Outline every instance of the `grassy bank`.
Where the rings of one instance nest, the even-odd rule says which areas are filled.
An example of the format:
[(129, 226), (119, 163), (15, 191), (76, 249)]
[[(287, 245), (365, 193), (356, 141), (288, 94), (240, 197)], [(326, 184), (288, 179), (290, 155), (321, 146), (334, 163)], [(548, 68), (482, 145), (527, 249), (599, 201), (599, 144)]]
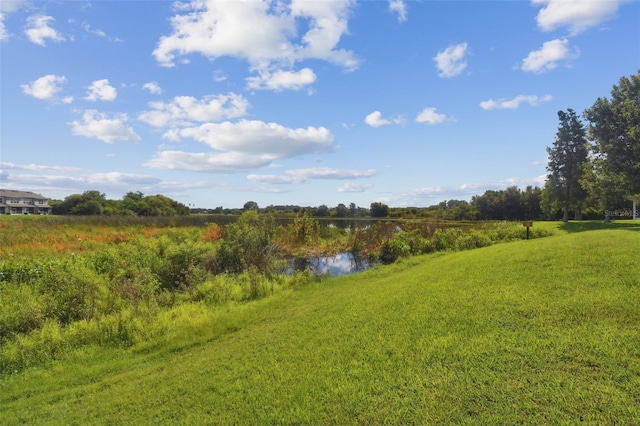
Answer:
[(566, 233), (554, 237), (496, 245), (470, 251), (412, 257), (393, 265), (313, 284), (296, 291), (284, 291), (269, 298), (216, 312), (190, 304), (189, 321), (172, 333), (127, 349), (81, 348), (70, 358), (3, 378), (0, 387), (0, 413), (4, 424), (445, 424), (456, 423), (493, 424), (636, 424), (640, 418), (640, 277), (640, 226), (619, 222), (611, 229), (585, 230), (584, 224), (561, 226)]

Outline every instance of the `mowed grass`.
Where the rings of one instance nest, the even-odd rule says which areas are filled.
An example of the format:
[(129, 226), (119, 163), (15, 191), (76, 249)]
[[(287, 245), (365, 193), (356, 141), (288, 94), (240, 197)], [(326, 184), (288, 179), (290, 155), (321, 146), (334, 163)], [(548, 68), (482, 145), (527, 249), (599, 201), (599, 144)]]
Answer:
[(194, 311), (193, 325), (168, 338), (129, 349), (86, 349), (71, 358), (0, 379), (0, 423), (5, 424), (397, 424), (640, 424), (640, 227), (636, 226), (568, 233), (541, 239), (502, 244), (471, 251), (423, 256), (354, 275), (325, 280), (315, 285), (213, 313)]

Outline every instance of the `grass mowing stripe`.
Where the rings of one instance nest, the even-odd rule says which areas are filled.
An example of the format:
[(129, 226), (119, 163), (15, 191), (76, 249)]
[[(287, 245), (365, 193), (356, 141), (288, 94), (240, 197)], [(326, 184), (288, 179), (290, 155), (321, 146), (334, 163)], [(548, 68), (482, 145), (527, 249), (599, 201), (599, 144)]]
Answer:
[[(88, 351), (73, 361), (62, 361), (50, 369), (34, 369), (4, 380), (0, 385), (3, 423), (74, 424), (164, 424), (187, 423), (230, 424), (423, 424), (427, 423), (526, 424), (554, 423), (635, 424), (640, 418), (640, 332), (637, 325), (640, 319), (640, 263), (633, 254), (640, 251), (637, 232), (602, 230), (506, 244), (470, 251), (412, 258), (395, 265), (335, 279), (250, 304), (216, 319), (235, 324), (235, 331), (222, 334), (193, 329), (176, 338), (171, 349), (95, 352)], [(203, 321), (201, 329), (215, 326)]]

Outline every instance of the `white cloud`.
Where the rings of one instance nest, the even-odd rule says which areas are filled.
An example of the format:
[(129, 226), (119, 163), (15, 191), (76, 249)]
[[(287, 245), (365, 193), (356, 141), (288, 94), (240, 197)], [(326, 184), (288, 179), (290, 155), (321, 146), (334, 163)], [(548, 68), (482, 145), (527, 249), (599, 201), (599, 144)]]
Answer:
[(379, 127), (392, 124), (404, 124), (405, 121), (401, 115), (392, 119), (383, 119), (380, 111), (374, 111), (368, 115), (364, 119), (365, 123), (372, 127), (378, 128)]
[(266, 123), (262, 121), (241, 120), (237, 122), (206, 123), (196, 127), (185, 128), (178, 131), (178, 135), (182, 138), (192, 138), (207, 145), (216, 150), (223, 151), (239, 152), (257, 155), (262, 154), (266, 155), (273, 159), (280, 158), (289, 158), (310, 153), (326, 151), (332, 148), (334, 143), (334, 138), (330, 131), (323, 127), (313, 127), (293, 129), (285, 127), (276, 123)]
[(316, 179), (323, 179), (340, 180), (351, 179), (368, 178), (377, 174), (377, 170), (373, 169), (357, 170), (336, 169), (324, 167), (320, 167), (316, 168), (312, 168), (289, 170), (285, 172), (288, 174), (303, 180)]
[(118, 141), (129, 142), (137, 142), (142, 139), (136, 134), (132, 128), (126, 125), (128, 118), (126, 114), (117, 114), (111, 119), (107, 114), (101, 113), (95, 110), (86, 110), (83, 115), (82, 122), (77, 120), (69, 123), (72, 127), (72, 133), (75, 135), (98, 139), (104, 142), (109, 143)]
[(366, 184), (354, 183), (349, 182), (342, 185), (337, 191), (343, 193), (341, 192), (348, 193), (356, 193), (363, 192), (370, 188), (371, 186), (370, 184)]
[(248, 179), (256, 182), (272, 184), (297, 184), (305, 182), (309, 180), (346, 180), (366, 178), (370, 178), (378, 173), (376, 169), (356, 170), (336, 169), (323, 167), (325, 168), (314, 168), (296, 169), (285, 171), (286, 175), (266, 175), (252, 174), (247, 177)]
[(525, 103), (529, 104), (531, 106), (536, 106), (543, 102), (549, 102), (554, 98), (548, 94), (541, 97), (533, 95), (519, 95), (514, 98), (509, 100), (502, 98), (498, 100), (489, 99), (480, 103), (480, 107), (485, 110), (502, 109), (515, 109), (519, 108), (520, 104)]
[(544, 43), (541, 49), (530, 52), (528, 56), (522, 62), (522, 70), (529, 72), (540, 73), (551, 70), (556, 68), (561, 61), (567, 62), (578, 57), (579, 53), (575, 48), (573, 52), (568, 48), (568, 39), (556, 39)]
[(30, 82), (30, 84), (26, 84), (20, 85), (24, 93), (39, 99), (51, 99), (61, 90), (60, 86), (66, 82), (66, 77), (50, 74), (49, 74)]
[(416, 118), (416, 122), (421, 123), (426, 123), (430, 125), (438, 124), (444, 121), (448, 118), (445, 114), (441, 114), (436, 112), (436, 108), (430, 107), (426, 107)]
[(372, 127), (380, 127), (382, 126), (391, 124), (391, 121), (387, 119), (382, 119), (381, 116), (381, 112), (379, 111), (374, 111), (365, 117), (365, 123)]
[(436, 66), (439, 71), (439, 77), (449, 78), (458, 75), (466, 68), (467, 64), (465, 57), (467, 53), (468, 44), (465, 42), (458, 44), (449, 46), (443, 51), (439, 52), (433, 59), (436, 63)]
[(260, 71), (258, 76), (246, 78), (247, 87), (251, 89), (280, 91), (285, 90), (299, 90), (308, 85), (313, 84), (316, 80), (316, 74), (309, 68), (304, 68), (298, 72), (288, 71), (276, 71), (272, 73), (267, 71)]
[(4, 14), (12, 13), (18, 10), (23, 6), (28, 4), (29, 0), (12, 0), (10, 1), (6, 0), (2, 0), (0, 3), (0, 13), (6, 13)]
[(213, 78), (214, 82), (219, 83), (224, 81), (227, 80), (228, 76), (221, 70), (215, 70), (213, 74)]
[(538, 13), (536, 19), (539, 28), (544, 31), (551, 31), (556, 29), (565, 27), (569, 29), (571, 35), (575, 35), (601, 23), (613, 17), (622, 1), (615, 0), (532, 0), (532, 4), (545, 6)]
[(51, 166), (31, 164), (25, 165), (16, 164), (14, 163), (0, 162), (0, 169), (24, 170), (35, 171), (45, 171), (68, 172), (73, 172), (82, 170), (76, 167), (60, 166)]
[(25, 33), (31, 42), (42, 46), (46, 46), (45, 40), (49, 39), (55, 42), (65, 41), (65, 38), (56, 32), (57, 31), (48, 25), (56, 20), (53, 17), (44, 15), (34, 15), (27, 18), (27, 28)]
[(87, 32), (98, 36), (107, 38), (107, 36), (105, 32), (99, 29), (92, 29), (89, 23), (83, 23), (82, 26), (83, 29)]
[(162, 151), (146, 164), (148, 167), (222, 173), (251, 170), (271, 165), (274, 160), (293, 157), (330, 150), (334, 145), (334, 137), (328, 129), (321, 127), (314, 127), (291, 129), (278, 124), (259, 121), (241, 120), (237, 122), (206, 123), (199, 126), (170, 130), (164, 137), (178, 142), (183, 138), (191, 138), (210, 147), (214, 151), (207, 153), (190, 153), (178, 151)]
[(160, 86), (159, 86), (157, 82), (153, 81), (154, 82), (148, 82), (143, 85), (143, 89), (149, 90), (148, 91), (152, 94), (161, 94), (162, 90)]
[(91, 101), (111, 101), (115, 100), (117, 96), (117, 92), (115, 88), (109, 84), (109, 79), (101, 79), (93, 82), (88, 88), (87, 95), (84, 99)]
[(15, 12), (24, 6), (28, 4), (28, 0), (18, 0), (8, 1), (0, 0), (0, 41), (4, 41), (10, 39), (11, 35), (7, 30), (4, 24), (5, 19), (11, 14)]
[(294, 184), (301, 183), (300, 178), (296, 176), (276, 175), (265, 175), (251, 174), (246, 177), (251, 181), (270, 184)]
[(150, 168), (215, 173), (231, 173), (247, 171), (267, 166), (272, 161), (269, 157), (257, 155), (253, 156), (235, 152), (219, 153), (191, 153), (179, 151), (161, 151), (150, 160), (142, 165)]
[(402, 0), (389, 0), (389, 10), (398, 14), (398, 20), (399, 22), (403, 22), (407, 20), (407, 16), (406, 3)]
[(148, 105), (154, 110), (141, 113), (137, 119), (156, 127), (170, 127), (190, 125), (196, 123), (200, 123), (218, 121), (245, 116), (250, 105), (248, 101), (244, 96), (233, 93), (224, 95), (208, 95), (199, 100), (193, 97), (185, 96), (180, 96), (174, 97), (172, 101), (168, 103), (162, 102), (150, 102)]
[[(177, 57), (196, 53), (212, 59), (224, 56), (236, 57), (248, 61), (251, 70), (257, 71), (259, 75), (249, 82), (261, 88), (270, 88), (268, 82), (272, 82), (278, 91), (290, 86), (275, 83), (269, 76), (278, 76), (277, 72), (291, 68), (296, 62), (308, 59), (316, 59), (328, 61), (349, 70), (357, 69), (359, 62), (351, 51), (336, 48), (342, 36), (347, 33), (351, 10), (355, 4), (355, 0), (342, 0), (315, 2), (304, 0), (293, 0), (289, 3), (273, 0), (240, 1), (211, 0), (183, 4), (171, 20), (172, 31), (170, 35), (161, 37), (153, 53), (157, 61), (164, 66), (174, 66)], [(312, 75), (306, 70), (304, 73), (279, 74), (284, 80), (296, 80), (291, 87), (297, 90), (303, 81), (307, 85)]]

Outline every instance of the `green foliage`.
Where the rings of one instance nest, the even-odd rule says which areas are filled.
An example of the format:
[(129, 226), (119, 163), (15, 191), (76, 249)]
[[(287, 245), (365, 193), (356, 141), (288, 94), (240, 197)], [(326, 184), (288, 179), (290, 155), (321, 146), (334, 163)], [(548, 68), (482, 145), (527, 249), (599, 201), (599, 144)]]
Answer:
[(248, 210), (239, 217), (237, 221), (227, 227), (226, 237), (220, 243), (213, 265), (213, 272), (239, 273), (253, 267), (260, 272), (265, 273), (274, 272), (275, 248), (272, 242), (275, 230), (275, 221), (271, 215), (261, 215), (255, 210)]
[(317, 220), (313, 219), (309, 214), (301, 213), (296, 215), (292, 224), (288, 226), (285, 232), (294, 243), (301, 244), (309, 244), (317, 241), (320, 235), (320, 226)]
[(622, 77), (617, 85), (613, 86), (610, 99), (604, 98), (598, 98), (591, 108), (586, 110), (584, 114), (586, 118), (590, 122), (588, 131), (590, 139), (595, 141), (594, 150), (598, 157), (597, 169), (598, 173), (608, 178), (600, 182), (599, 192), (605, 194), (609, 191), (607, 187), (614, 185), (628, 195), (640, 194), (640, 71), (628, 77)]
[[(52, 365), (4, 375), (0, 383), (0, 402), (3, 424), (134, 424), (159, 423), (279, 424), (635, 424), (640, 416), (638, 404), (640, 381), (639, 319), (640, 267), (634, 256), (640, 249), (637, 224), (626, 224), (618, 230), (604, 229), (604, 223), (569, 223), (572, 233), (551, 238), (497, 245), (485, 249), (423, 257), (354, 275), (328, 280), (295, 292), (285, 291), (267, 299), (213, 310), (206, 300), (177, 306), (140, 320), (132, 310), (97, 321), (79, 322), (64, 328), (53, 322), (19, 342), (0, 346), (3, 372), (54, 361)], [(72, 341), (92, 342), (98, 335), (109, 336), (112, 342), (67, 352)], [(48, 356), (38, 348), (59, 348), (56, 357)], [(496, 232), (510, 233), (495, 223)], [(130, 344), (119, 350), (117, 340)], [(215, 279), (234, 280), (233, 276), (219, 276)], [(576, 254), (567, 263), (565, 253)]]
[(106, 200), (106, 195), (94, 190), (90, 190), (80, 194), (73, 194), (68, 196), (61, 202), (52, 203), (52, 214), (65, 215), (69, 214), (76, 215), (128, 215), (151, 216), (183, 216), (189, 214), (189, 208), (186, 206), (163, 195), (157, 195), (145, 196), (140, 192), (130, 192), (125, 195), (121, 201), (111, 200)]
[(588, 195), (582, 184), (585, 167), (588, 162), (588, 145), (584, 126), (577, 116), (574, 110), (568, 108), (567, 112), (559, 111), (558, 115), (560, 123), (553, 146), (547, 148), (549, 159), (547, 169), (550, 173), (547, 183), (545, 187), (548, 192), (548, 198), (557, 200), (564, 210), (563, 221), (567, 221), (569, 217), (569, 211), (573, 209), (576, 213), (576, 218), (581, 220), (581, 213)]
[(379, 202), (373, 202), (370, 206), (370, 213), (371, 217), (380, 218), (387, 217), (389, 214), (389, 208), (386, 204)]
[(384, 263), (391, 263), (395, 262), (398, 258), (403, 257), (408, 257), (411, 252), (411, 247), (400, 239), (394, 238), (392, 239), (388, 239), (383, 242), (380, 248), (380, 252), (379, 256), (380, 260)]

